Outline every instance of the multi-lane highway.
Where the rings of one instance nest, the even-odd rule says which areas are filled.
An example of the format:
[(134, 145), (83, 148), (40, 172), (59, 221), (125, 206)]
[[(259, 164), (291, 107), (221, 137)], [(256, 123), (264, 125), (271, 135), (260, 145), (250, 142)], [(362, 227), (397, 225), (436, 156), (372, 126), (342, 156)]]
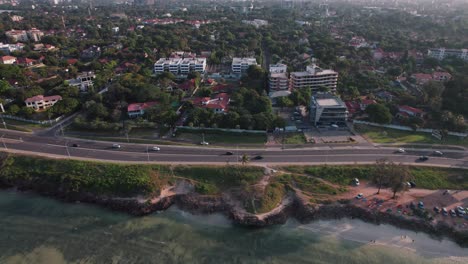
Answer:
[[(233, 164), (239, 162), (239, 157), (245, 154), (251, 157), (250, 162), (262, 164), (330, 164), (336, 163), (349, 164), (355, 164), (373, 163), (380, 158), (385, 158), (395, 161), (409, 164), (414, 163), (425, 165), (464, 167), (468, 168), (468, 152), (459, 150), (443, 150), (445, 156), (437, 157), (432, 155), (434, 149), (407, 149), (405, 153), (398, 153), (395, 148), (382, 148), (366, 146), (326, 146), (290, 149), (272, 148), (247, 149), (225, 148), (219, 148), (207, 146), (184, 146), (160, 145), (161, 151), (152, 151), (153, 145), (119, 143), (121, 148), (112, 148), (113, 142), (108, 142), (49, 136), (43, 136), (7, 130), (0, 130), (0, 150), (11, 152), (61, 158), (69, 158), (123, 162), (147, 162), (180, 164), (215, 163), (224, 164), (228, 163)], [(422, 155), (428, 155), (430, 159), (422, 163), (417, 160)], [(254, 158), (261, 155), (261, 159)], [(226, 154), (231, 151), (230, 155)]]

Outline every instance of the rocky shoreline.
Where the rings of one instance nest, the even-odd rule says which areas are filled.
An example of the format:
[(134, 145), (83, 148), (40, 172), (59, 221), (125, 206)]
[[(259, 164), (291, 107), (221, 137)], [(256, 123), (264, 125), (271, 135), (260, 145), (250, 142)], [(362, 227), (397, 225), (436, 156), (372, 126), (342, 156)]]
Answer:
[[(288, 196), (289, 202), (277, 209), (265, 214), (259, 215), (249, 213), (234, 206), (223, 196), (209, 196), (192, 193), (177, 194), (169, 196), (159, 197), (155, 202), (147, 199), (107, 197), (84, 193), (66, 194), (59, 191), (52, 192), (43, 190), (37, 190), (29, 186), (15, 189), (21, 191), (34, 191), (40, 194), (68, 202), (82, 202), (99, 205), (113, 210), (127, 213), (136, 216), (144, 216), (159, 211), (163, 211), (174, 205), (183, 210), (196, 214), (222, 213), (236, 225), (259, 228), (279, 224), (284, 224), (290, 218), (294, 218), (302, 223), (306, 223), (316, 220), (327, 220), (347, 218), (358, 219), (375, 224), (389, 224), (397, 227), (414, 231), (427, 233), (437, 240), (447, 237), (453, 240), (462, 247), (468, 247), (468, 232), (461, 232), (446, 224), (439, 222), (435, 224), (421, 219), (407, 218), (390, 213), (370, 211), (350, 204), (345, 200), (328, 204), (312, 205), (306, 203), (294, 194)], [(0, 186), (4, 188), (12, 188), (12, 186)]]

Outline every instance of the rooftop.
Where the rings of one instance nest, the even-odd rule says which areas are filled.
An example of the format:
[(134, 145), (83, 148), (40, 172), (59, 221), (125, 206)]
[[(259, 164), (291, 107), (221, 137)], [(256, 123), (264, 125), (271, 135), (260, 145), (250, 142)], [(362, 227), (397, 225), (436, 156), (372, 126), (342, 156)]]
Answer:
[(255, 58), (233, 58), (233, 59), (232, 63), (235, 64), (257, 64), (257, 62)]
[(340, 105), (338, 101), (334, 98), (329, 98), (331, 99), (317, 99), (316, 101), (319, 106), (338, 106)]

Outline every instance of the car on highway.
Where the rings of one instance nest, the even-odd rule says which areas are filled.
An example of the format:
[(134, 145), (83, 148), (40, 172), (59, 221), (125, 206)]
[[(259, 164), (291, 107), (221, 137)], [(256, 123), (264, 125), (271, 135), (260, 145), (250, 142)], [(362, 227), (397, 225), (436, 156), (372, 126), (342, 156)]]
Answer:
[(201, 144), (199, 145), (209, 145), (209, 143), (205, 141), (203, 141), (199, 143)]
[(430, 157), (424, 156), (420, 156), (419, 159), (419, 161), (427, 161), (429, 158)]
[(263, 156), (259, 155), (258, 155), (254, 157), (253, 156), (253, 160), (259, 160), (263, 159)]
[(150, 149), (153, 151), (160, 151), (160, 148), (156, 146), (154, 146)]
[(399, 153), (405, 153), (406, 152), (405, 149), (401, 148), (400, 148), (396, 151)]
[(435, 156), (443, 156), (443, 153), (440, 151), (434, 151), (433, 154)]
[(224, 154), (230, 156), (234, 154), (233, 152), (229, 151), (228, 151)]
[(121, 145), (119, 144), (114, 144), (113, 143), (112, 148), (119, 149), (121, 148)]
[(73, 146), (71, 147), (79, 147), (79, 145), (75, 143), (71, 145)]

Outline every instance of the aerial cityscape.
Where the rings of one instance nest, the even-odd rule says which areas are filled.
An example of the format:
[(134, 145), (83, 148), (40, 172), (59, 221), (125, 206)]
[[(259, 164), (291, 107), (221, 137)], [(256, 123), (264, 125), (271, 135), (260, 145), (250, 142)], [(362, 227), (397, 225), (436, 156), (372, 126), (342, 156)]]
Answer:
[(0, 0), (0, 263), (468, 263), (468, 120), (468, 23), (468, 0), (67, 0)]

